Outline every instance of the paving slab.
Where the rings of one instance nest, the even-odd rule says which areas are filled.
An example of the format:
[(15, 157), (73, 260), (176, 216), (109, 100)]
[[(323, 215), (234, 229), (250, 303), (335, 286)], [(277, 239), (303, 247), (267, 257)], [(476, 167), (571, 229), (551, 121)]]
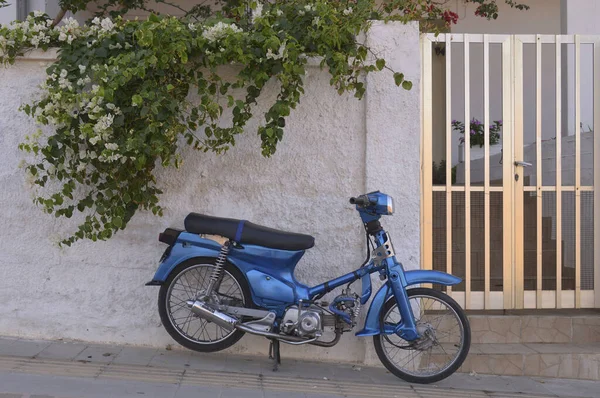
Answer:
[(11, 340), (9, 339), (6, 344), (0, 344), (0, 355), (7, 356), (31, 357), (35, 357), (47, 347), (53, 343), (49, 341), (29, 340)]
[(149, 366), (154, 367), (163, 367), (172, 368), (170, 367), (182, 368), (189, 367), (192, 361), (192, 357), (189, 352), (181, 351), (158, 351), (152, 358), (149, 363)]
[(144, 366), (149, 365), (150, 361), (159, 353), (159, 349), (146, 347), (138, 347), (126, 346), (117, 354), (112, 363), (119, 364), (141, 365)]
[(99, 363), (111, 363), (118, 355), (124, 347), (120, 346), (108, 345), (88, 345), (85, 349), (78, 354), (75, 358), (76, 361), (84, 362)]
[(47, 359), (70, 360), (74, 359), (85, 350), (89, 346), (85, 344), (59, 342), (55, 342), (44, 348), (38, 355), (37, 353), (36, 358)]
[(561, 397), (592, 397), (596, 398), (600, 397), (600, 382), (598, 381), (577, 380), (565, 379), (537, 378), (532, 378), (537, 382), (543, 386), (549, 393), (555, 394)]

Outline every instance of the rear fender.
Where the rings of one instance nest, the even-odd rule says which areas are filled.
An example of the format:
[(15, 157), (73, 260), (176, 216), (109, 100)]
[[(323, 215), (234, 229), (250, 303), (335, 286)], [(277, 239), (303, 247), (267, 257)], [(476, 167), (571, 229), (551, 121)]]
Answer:
[(192, 258), (199, 257), (212, 257), (216, 258), (219, 256), (221, 245), (215, 241), (197, 236), (199, 235), (183, 232), (178, 235), (176, 240), (172, 246), (164, 253), (167, 255), (162, 258), (159, 266), (151, 282), (146, 283), (150, 286), (161, 285), (169, 276), (173, 269), (183, 262)]
[[(364, 327), (362, 330), (356, 333), (357, 336), (369, 336), (381, 334), (380, 314), (386, 302), (394, 294), (391, 288), (386, 282), (378, 291), (373, 299), (368, 312)], [(459, 284), (463, 280), (447, 273), (438, 271), (426, 270), (405, 271), (406, 285), (408, 286), (425, 283), (433, 283), (447, 286)]]

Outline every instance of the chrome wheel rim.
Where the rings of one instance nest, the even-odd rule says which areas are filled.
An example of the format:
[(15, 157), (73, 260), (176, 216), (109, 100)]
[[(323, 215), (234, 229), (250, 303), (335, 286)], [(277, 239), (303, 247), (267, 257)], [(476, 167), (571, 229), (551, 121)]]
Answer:
[[(426, 377), (440, 374), (452, 366), (458, 359), (463, 349), (465, 336), (464, 327), (457, 312), (449, 305), (437, 297), (426, 295), (416, 295), (408, 298), (413, 312), (418, 330), (427, 336), (416, 342), (408, 342), (395, 334), (380, 336), (384, 355), (394, 367), (406, 374), (417, 377)], [(400, 321), (400, 314), (396, 303), (385, 315), (384, 324), (397, 325)]]
[[(166, 297), (166, 308), (170, 323), (181, 336), (194, 343), (201, 344), (213, 344), (223, 341), (232, 335), (235, 330), (230, 331), (193, 313), (187, 305), (187, 301), (196, 299), (207, 288), (214, 265), (210, 264), (198, 264), (185, 269), (177, 275), (169, 287)], [(213, 293), (218, 299), (227, 301), (231, 305), (243, 307), (245, 303), (244, 296), (240, 285), (234, 277), (224, 269), (223, 276), (218, 291)]]

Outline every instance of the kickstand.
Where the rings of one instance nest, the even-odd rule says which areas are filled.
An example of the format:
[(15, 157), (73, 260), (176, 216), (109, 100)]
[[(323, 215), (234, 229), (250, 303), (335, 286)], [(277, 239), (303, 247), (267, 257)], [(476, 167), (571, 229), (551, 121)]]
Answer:
[(280, 344), (279, 340), (275, 339), (271, 339), (271, 342), (269, 348), (269, 359), (273, 359), (273, 370), (274, 372), (278, 370), (278, 365), (282, 364), (281, 363), (280, 348)]

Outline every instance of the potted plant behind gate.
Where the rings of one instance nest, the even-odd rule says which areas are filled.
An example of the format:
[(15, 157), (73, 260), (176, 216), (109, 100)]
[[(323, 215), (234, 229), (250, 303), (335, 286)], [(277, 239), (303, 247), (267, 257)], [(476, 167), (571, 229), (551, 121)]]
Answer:
[[(470, 147), (477, 146), (481, 149), (484, 145), (485, 139), (485, 125), (477, 119), (473, 118), (470, 123), (470, 132), (469, 137)], [(463, 135), (459, 140), (459, 162), (464, 162), (465, 123), (457, 120), (452, 120), (452, 124), (453, 130), (458, 132)], [(489, 127), (489, 146), (498, 144), (500, 140), (500, 132), (503, 125), (501, 120), (496, 120)]]

